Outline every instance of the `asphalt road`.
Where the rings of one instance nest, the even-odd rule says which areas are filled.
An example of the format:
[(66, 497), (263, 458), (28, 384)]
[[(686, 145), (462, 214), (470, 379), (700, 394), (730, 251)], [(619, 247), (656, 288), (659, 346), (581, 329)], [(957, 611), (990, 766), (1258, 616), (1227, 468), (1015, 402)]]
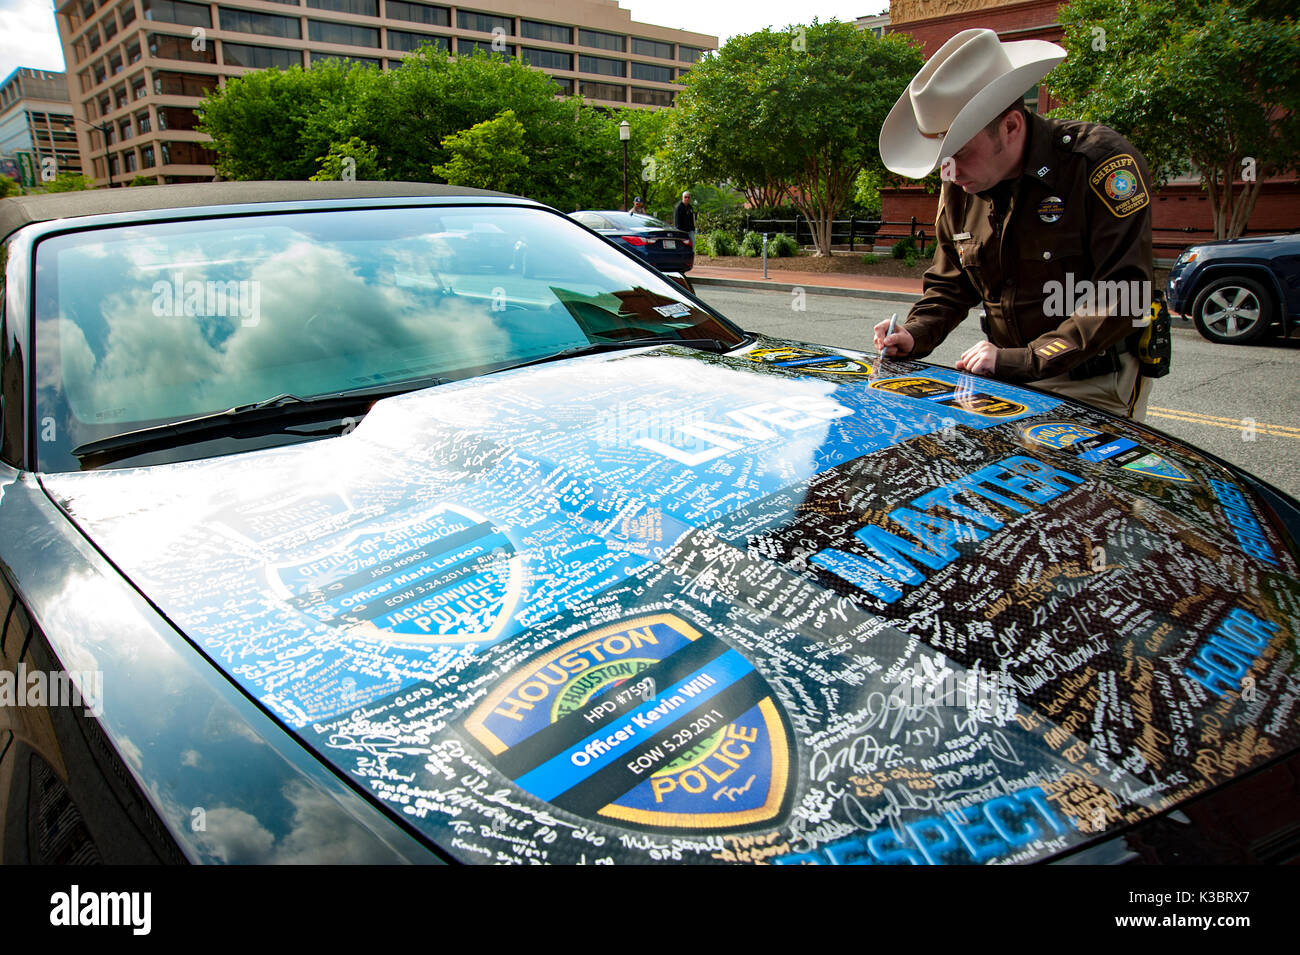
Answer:
[[(1154, 383), (1146, 424), (1219, 456), (1300, 499), (1300, 338), (1262, 346), (1226, 346), (1206, 342), (1188, 322), (1174, 318), (1172, 372)], [(773, 336), (872, 352), (872, 326), (897, 310), (900, 321), (907, 315), (908, 304), (857, 297), (807, 294), (801, 298), (793, 292), (743, 289), (701, 285), (696, 288), (700, 297), (745, 329)], [(927, 360), (951, 367), (960, 354), (983, 337), (973, 312)]]

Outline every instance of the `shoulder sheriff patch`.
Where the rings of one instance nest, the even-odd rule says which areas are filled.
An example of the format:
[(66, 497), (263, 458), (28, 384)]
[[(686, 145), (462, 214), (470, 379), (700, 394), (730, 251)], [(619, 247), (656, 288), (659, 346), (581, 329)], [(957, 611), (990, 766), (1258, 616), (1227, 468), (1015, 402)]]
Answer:
[(788, 733), (776, 700), (760, 673), (736, 650), (668, 613), (626, 621), (578, 636), (511, 673), (468, 718), (463, 727), (489, 755), (497, 769), (534, 796), (577, 815), (672, 831), (727, 830), (774, 823), (784, 812), (792, 771)]
[(1148, 188), (1142, 179), (1138, 165), (1130, 154), (1122, 154), (1105, 161), (1094, 170), (1089, 178), (1090, 186), (1115, 217), (1123, 218), (1135, 213), (1147, 206), (1150, 200)]

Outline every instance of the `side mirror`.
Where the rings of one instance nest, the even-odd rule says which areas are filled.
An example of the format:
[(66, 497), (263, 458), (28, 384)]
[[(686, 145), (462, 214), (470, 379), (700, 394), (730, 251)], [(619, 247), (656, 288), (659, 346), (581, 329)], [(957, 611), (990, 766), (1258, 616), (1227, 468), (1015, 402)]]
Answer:
[(665, 276), (694, 295), (694, 290), (688, 278), (682, 272), (665, 272)]

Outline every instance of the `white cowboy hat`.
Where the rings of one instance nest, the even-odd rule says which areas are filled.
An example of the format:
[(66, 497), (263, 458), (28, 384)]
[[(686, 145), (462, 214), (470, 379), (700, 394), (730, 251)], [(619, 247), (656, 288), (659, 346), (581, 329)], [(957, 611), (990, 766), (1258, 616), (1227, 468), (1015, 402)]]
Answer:
[(1060, 45), (1040, 40), (1001, 42), (990, 29), (971, 29), (957, 33), (938, 50), (912, 80), (891, 111), (880, 130), (879, 149), (886, 168), (916, 180), (930, 174), (944, 157), (954, 155), (1007, 107), (1042, 80), (1068, 54)]

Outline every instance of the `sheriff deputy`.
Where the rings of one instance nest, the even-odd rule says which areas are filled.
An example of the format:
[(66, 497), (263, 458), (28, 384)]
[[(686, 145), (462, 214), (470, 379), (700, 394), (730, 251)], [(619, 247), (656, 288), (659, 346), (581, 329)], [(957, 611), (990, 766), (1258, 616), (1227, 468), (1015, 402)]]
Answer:
[[(1137, 420), (1143, 419), (1150, 388), (1128, 343), (1149, 302), (1152, 277), (1151, 216), (1148, 167), (1142, 154), (1114, 130), (1097, 124), (1049, 119), (1025, 111), (1020, 98), (1067, 55), (1062, 46), (1039, 40), (1000, 42), (991, 29), (961, 31), (944, 44), (915, 76), (882, 126), (879, 143), (884, 165), (903, 176), (921, 179), (939, 166), (943, 180), (935, 229), (937, 247), (919, 299), (902, 327), (887, 336), (888, 322), (875, 326), (875, 347), (884, 354), (921, 358), (932, 352), (975, 305), (983, 308), (982, 326), (987, 339), (967, 350), (956, 363), (957, 370), (1035, 386)], [(1093, 289), (1141, 289), (1127, 305), (1111, 296), (1090, 294), (1079, 307), (1046, 307), (1053, 295), (1058, 306), (1061, 288), (1086, 289), (1091, 282)]]

